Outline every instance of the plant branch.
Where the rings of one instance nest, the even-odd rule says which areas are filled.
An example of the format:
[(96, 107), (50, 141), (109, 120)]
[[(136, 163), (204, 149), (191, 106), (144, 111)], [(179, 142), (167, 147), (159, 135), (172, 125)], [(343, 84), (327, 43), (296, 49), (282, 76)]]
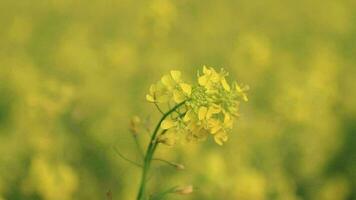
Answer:
[(143, 157), (144, 159), (144, 153), (139, 141), (138, 138), (136, 134), (132, 134), (136, 145), (138, 151), (142, 159)]
[(160, 113), (164, 115), (164, 113), (157, 103), (155, 102), (154, 104)]
[(170, 110), (162, 116), (162, 117), (156, 126), (156, 127), (151, 137), (149, 144), (147, 148), (145, 157), (144, 161), (144, 165), (143, 167), (141, 181), (138, 194), (137, 196), (137, 200), (143, 200), (144, 198), (145, 193), (146, 181), (148, 173), (153, 156), (158, 144), (156, 140), (158, 132), (159, 132), (162, 122), (170, 115), (174, 112), (180, 107), (184, 105), (187, 101), (183, 101), (175, 106)]
[(155, 161), (159, 161), (167, 164), (177, 169), (182, 170), (185, 168), (184, 165), (177, 163), (169, 161), (164, 159), (158, 158), (154, 158), (151, 160)]
[(127, 158), (122, 154), (121, 154), (117, 148), (115, 147), (113, 147), (114, 151), (116, 152), (118, 156), (122, 158), (124, 160), (138, 167), (142, 168), (143, 166), (140, 164)]

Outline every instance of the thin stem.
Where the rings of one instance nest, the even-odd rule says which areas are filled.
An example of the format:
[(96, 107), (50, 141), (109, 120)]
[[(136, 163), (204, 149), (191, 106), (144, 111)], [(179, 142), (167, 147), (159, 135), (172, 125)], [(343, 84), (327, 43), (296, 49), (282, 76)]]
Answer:
[(137, 200), (144, 200), (145, 189), (146, 185), (146, 181), (151, 162), (156, 149), (158, 144), (156, 140), (157, 139), (157, 135), (160, 129), (162, 122), (170, 115), (174, 112), (180, 107), (184, 105), (186, 101), (184, 101), (179, 104), (178, 104), (162, 116), (162, 117), (156, 126), (156, 127), (151, 137), (149, 144), (147, 148), (145, 157), (144, 161), (144, 165), (143, 167), (141, 181), (137, 197)]
[(159, 158), (155, 158), (152, 160), (156, 161), (160, 161), (170, 165), (175, 164), (171, 162), (170, 161)]
[(156, 102), (154, 103), (159, 112), (164, 115), (164, 113), (157, 103)]
[(145, 126), (144, 124), (145, 132), (146, 134), (147, 132), (147, 135), (150, 139), (151, 135), (150, 133), (151, 131), (150, 127), (149, 129), (150, 120), (150, 116), (148, 116), (145, 121)]
[(180, 164), (173, 162), (163, 159), (159, 158), (154, 158), (151, 160), (155, 161), (159, 161), (167, 164), (175, 168), (180, 169), (184, 169), (184, 166)]
[(141, 157), (144, 158), (144, 153), (142, 148), (141, 147), (140, 143), (136, 134), (133, 134), (133, 137), (138, 151)]
[(164, 199), (162, 198), (168, 194), (173, 193), (178, 187), (179, 186), (175, 186), (173, 187), (172, 187), (164, 191), (157, 194), (151, 195), (149, 199), (149, 200), (153, 200)]
[(117, 154), (119, 156), (124, 160), (138, 167), (142, 168), (142, 165), (125, 157), (124, 155), (120, 153), (118, 149), (115, 147), (113, 147), (114, 150)]

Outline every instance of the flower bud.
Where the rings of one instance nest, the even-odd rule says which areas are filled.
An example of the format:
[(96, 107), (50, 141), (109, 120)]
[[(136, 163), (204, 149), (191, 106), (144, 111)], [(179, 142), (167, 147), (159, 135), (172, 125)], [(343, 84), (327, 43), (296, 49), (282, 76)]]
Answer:
[(138, 134), (139, 130), (139, 126), (141, 122), (141, 120), (138, 116), (134, 116), (134, 118), (133, 116), (130, 122), (130, 130), (134, 135)]
[(175, 165), (176, 169), (180, 170), (184, 170), (185, 168), (185, 166), (181, 164), (176, 163)]
[(192, 185), (189, 185), (185, 186), (177, 187), (174, 191), (174, 193), (182, 195), (187, 195), (192, 193), (194, 189)]
[(158, 138), (157, 142), (163, 144), (167, 145), (168, 146), (173, 146), (175, 143), (174, 139), (170, 138)]

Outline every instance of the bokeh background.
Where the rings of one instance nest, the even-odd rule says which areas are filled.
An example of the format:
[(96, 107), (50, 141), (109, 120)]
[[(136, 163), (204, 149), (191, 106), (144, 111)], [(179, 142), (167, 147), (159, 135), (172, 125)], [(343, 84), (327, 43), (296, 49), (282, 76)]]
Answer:
[[(26, 1), (0, 0), (0, 200), (51, 200), (106, 199), (106, 193), (111, 190), (114, 200), (129, 200), (135, 198), (141, 170), (117, 157), (112, 147), (117, 147), (124, 154), (134, 160), (140, 159), (129, 131), (130, 117), (137, 115), (152, 127), (160, 115), (153, 106), (144, 100), (150, 84), (172, 69), (181, 70), (185, 75), (185, 79), (193, 81), (196, 77), (196, 71), (204, 65), (224, 68), (230, 72), (230, 78), (250, 85), (249, 102), (242, 105), (241, 116), (228, 142), (221, 148), (211, 140), (198, 144), (178, 144), (173, 147), (162, 147), (157, 156), (185, 164), (186, 170), (178, 171), (161, 163), (155, 163), (149, 191), (153, 192), (176, 185), (193, 184), (198, 188), (193, 194), (186, 196), (171, 196), (167, 199), (215, 200), (219, 199), (236, 200), (347, 200), (356, 199), (356, 92), (356, 0), (309, 0), (289, 1), (275, 0), (261, 1), (239, 0), (204, 1), (186, 0), (113, 1), (107, 0), (72, 1), (68, 0)], [(147, 142), (147, 133), (140, 133), (140, 142)]]

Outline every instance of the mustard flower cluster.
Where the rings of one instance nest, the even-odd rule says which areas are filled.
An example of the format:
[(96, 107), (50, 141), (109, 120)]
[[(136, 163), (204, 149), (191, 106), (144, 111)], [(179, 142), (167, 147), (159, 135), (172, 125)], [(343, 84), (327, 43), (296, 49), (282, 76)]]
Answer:
[(170, 110), (175, 105), (182, 105), (161, 123), (161, 128), (171, 134), (179, 136), (183, 136), (189, 141), (197, 141), (206, 139), (209, 135), (213, 136), (216, 143), (220, 145), (227, 141), (229, 133), (233, 126), (233, 118), (239, 117), (239, 106), (241, 101), (248, 101), (246, 93), (248, 86), (243, 87), (236, 83), (229, 84), (226, 78), (229, 74), (222, 69), (218, 72), (213, 68), (204, 66), (202, 74), (198, 72), (198, 79), (197, 84), (193, 85), (189, 84), (182, 79), (181, 72), (177, 71), (171, 71), (170, 74), (163, 76), (161, 80), (151, 86), (146, 98), (150, 102), (155, 104), (159, 109), (168, 105)]

